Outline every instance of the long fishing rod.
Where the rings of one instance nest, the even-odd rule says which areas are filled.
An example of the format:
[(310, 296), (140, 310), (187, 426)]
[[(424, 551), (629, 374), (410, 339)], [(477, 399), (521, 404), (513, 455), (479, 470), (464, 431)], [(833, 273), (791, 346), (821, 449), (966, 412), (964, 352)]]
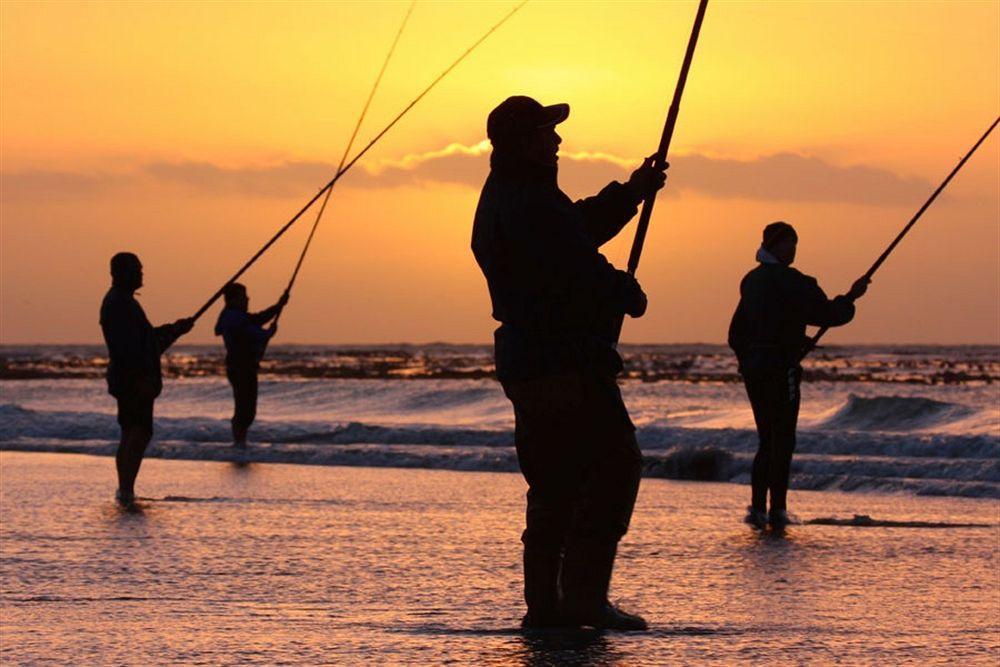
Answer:
[[(412, 0), (395, 36), (364, 104), (341, 158), (337, 168), (338, 173), (343, 169), (355, 140), (376, 92), (416, 4), (416, 0)], [(327, 190), (312, 227), (284, 292), (285, 296), (291, 292), (317, 229), (323, 216), (333, 191), (333, 185)], [(273, 323), (276, 328), (284, 308), (278, 310)]]
[[(679, 113), (681, 100), (709, 0), (700, 0), (696, 15), (673, 97), (667, 116), (658, 149), (654, 156), (653, 166), (663, 169)], [(637, 270), (647, 233), (657, 192), (651, 192), (644, 199), (627, 266), (628, 273), (634, 276)], [(614, 340), (619, 340), (624, 318), (620, 318), (617, 322)]]
[(488, 30), (439, 75), (391, 121), (328, 182), (266, 243), (216, 292), (208, 300), (190, 319), (196, 321), (221, 297), (226, 286), (236, 281), (323, 195), (345, 174), (393, 127), (446, 76), (476, 48), (523, 7), (530, 0), (523, 0)]
[[(944, 180), (925, 202), (863, 276), (863, 280), (870, 280), (900, 242), (934, 201), (1000, 122), (999, 116), (959, 162)], [(828, 331), (829, 327), (822, 327), (808, 342), (801, 356), (800, 361), (812, 351), (824, 334)]]

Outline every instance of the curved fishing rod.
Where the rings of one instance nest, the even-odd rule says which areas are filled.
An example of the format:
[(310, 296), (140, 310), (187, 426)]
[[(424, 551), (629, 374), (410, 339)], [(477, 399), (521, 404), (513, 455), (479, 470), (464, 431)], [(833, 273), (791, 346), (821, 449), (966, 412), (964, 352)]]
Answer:
[[(338, 173), (343, 170), (345, 163), (376, 92), (416, 4), (416, 0), (412, 0), (389, 49), (361, 111), (337, 168)], [(291, 292), (317, 229), (333, 191), (333, 185), (327, 190), (314, 222), (283, 294), (287, 296)], [(276, 327), (283, 311), (283, 306), (274, 318), (273, 325)]]
[(523, 0), (487, 31), (438, 76), (391, 121), (328, 182), (266, 243), (216, 292), (208, 300), (190, 319), (196, 321), (221, 297), (226, 286), (236, 281), (321, 197), (345, 174), (393, 127), (448, 74), (476, 48), (523, 7), (530, 0)]
[[(1000, 117), (998, 117), (961, 160), (920, 208), (863, 276), (862, 279), (870, 280), (903, 238), (910, 230), (964, 165), (1000, 122)], [(800, 361), (806, 357), (815, 347), (824, 334), (828, 331), (829, 327), (822, 327), (808, 342), (800, 357)]]
[[(673, 97), (661, 136), (659, 146), (653, 160), (653, 165), (659, 169), (665, 165), (667, 155), (679, 113), (680, 104), (709, 0), (700, 0), (696, 15)], [(656, 191), (645, 196), (636, 230), (627, 266), (628, 273), (632, 275), (636, 273), (647, 233), (656, 196)], [(614, 335), (614, 342), (618, 341), (624, 321), (623, 317), (618, 320)]]

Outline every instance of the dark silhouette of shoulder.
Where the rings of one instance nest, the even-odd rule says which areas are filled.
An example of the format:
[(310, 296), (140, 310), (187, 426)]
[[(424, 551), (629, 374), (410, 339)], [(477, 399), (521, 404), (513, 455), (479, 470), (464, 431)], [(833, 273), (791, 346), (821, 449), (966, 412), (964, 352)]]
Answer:
[(762, 370), (783, 368), (797, 364), (806, 340), (805, 330), (808, 325), (826, 327), (840, 326), (849, 322), (855, 314), (853, 302), (844, 295), (829, 299), (814, 277), (807, 275), (792, 267), (774, 263), (761, 263), (745, 275), (740, 286), (740, 300), (732, 319), (729, 332), (729, 345), (736, 352), (742, 370)]

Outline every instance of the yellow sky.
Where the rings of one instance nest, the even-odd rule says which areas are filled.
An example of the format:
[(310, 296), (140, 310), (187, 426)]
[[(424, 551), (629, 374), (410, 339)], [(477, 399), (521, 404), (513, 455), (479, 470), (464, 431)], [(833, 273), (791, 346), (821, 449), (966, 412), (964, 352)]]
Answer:
[[(189, 314), (330, 176), (407, 3), (118, 3), (0, 2), (1, 338), (3, 342), (97, 342), (96, 309), (107, 283), (106, 260), (117, 249), (135, 249), (148, 269), (141, 299), (154, 323)], [(784, 218), (800, 229), (799, 269), (817, 276), (830, 294), (847, 289), (1000, 110), (1000, 2), (714, 2), (710, 5), (674, 141), (674, 174), (657, 207), (639, 276), (651, 298), (649, 315), (626, 326), (625, 341), (723, 341), (740, 276), (750, 268), (762, 225)], [(582, 3), (533, 1), (448, 77), (340, 184), (282, 323), (283, 342), (489, 341), (492, 329), (485, 286), (467, 246), (486, 155), (424, 155), (455, 144), (474, 148), (484, 137), (484, 115), (509, 93), (571, 103), (574, 112), (565, 124), (561, 183), (575, 197), (625, 173), (617, 165), (654, 151), (695, 9), (696, 2)], [(880, 273), (854, 324), (830, 336), (830, 341), (997, 342), (1000, 337), (1000, 139), (992, 136)], [(365, 141), (514, 3), (419, 2), (359, 138)], [(263, 306), (281, 290), (307, 229), (296, 229), (246, 277), (254, 305)], [(605, 253), (621, 265), (631, 238), (631, 226)], [(211, 341), (212, 310), (188, 340)], [(614, 159), (591, 162), (575, 159), (581, 151), (604, 152)]]

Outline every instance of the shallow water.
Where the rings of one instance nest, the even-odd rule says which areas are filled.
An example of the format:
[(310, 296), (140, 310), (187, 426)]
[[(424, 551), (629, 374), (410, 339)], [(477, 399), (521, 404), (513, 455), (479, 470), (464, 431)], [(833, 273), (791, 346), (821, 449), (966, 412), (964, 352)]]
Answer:
[(0, 518), (2, 522), (2, 657), (4, 663), (199, 664), (662, 664), (700, 660), (710, 662), (996, 664), (1000, 656), (1000, 504), (993, 500), (800, 491), (792, 494), (793, 509), (804, 519), (865, 514), (877, 519), (989, 524), (978, 528), (864, 528), (818, 525), (793, 526), (784, 537), (756, 534), (739, 522), (748, 491), (740, 485), (644, 480), (631, 532), (622, 544), (612, 597), (649, 618), (651, 632), (527, 639), (514, 632), (520, 616), (520, 532), (524, 484), (517, 474), (194, 462), (147, 460), (139, 480), (140, 494), (162, 500), (146, 502), (141, 513), (121, 513), (110, 500), (115, 478), (111, 458), (5, 452), (0, 453)]

